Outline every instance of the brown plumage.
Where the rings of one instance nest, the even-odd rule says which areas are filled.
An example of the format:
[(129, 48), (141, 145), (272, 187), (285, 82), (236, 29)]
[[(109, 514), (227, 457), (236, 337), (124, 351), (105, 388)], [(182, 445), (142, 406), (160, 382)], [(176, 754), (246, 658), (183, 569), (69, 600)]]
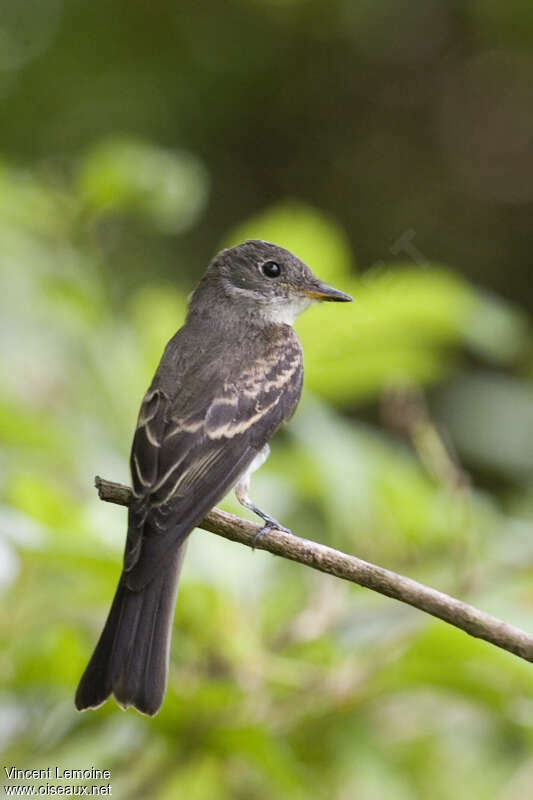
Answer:
[[(145, 714), (153, 714), (159, 709), (165, 692), (171, 627), (178, 577), (187, 536), (213, 506), (248, 473), (250, 467), (280, 425), (292, 415), (300, 397), (303, 372), (302, 348), (289, 322), (315, 299), (350, 300), (348, 296), (320, 283), (300, 260), (284, 249), (265, 242), (252, 241), (223, 252), (214, 259), (192, 297), (186, 323), (169, 342), (141, 407), (131, 453), (131, 468), (134, 499), (130, 507), (123, 570), (108, 619), (76, 693), (77, 709), (99, 706), (112, 693), (122, 706), (132, 705)], [(277, 522), (252, 504), (244, 491), (244, 503), (263, 517), (270, 528)]]

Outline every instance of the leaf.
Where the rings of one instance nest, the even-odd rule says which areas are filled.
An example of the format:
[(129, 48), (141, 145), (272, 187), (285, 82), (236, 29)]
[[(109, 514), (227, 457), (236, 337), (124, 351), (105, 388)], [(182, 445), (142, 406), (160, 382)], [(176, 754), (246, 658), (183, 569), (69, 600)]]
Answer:
[(353, 266), (353, 259), (347, 237), (341, 227), (333, 220), (312, 207), (297, 201), (285, 201), (262, 212), (238, 225), (226, 235), (223, 246), (229, 247), (248, 239), (256, 238), (272, 242), (291, 251), (307, 264), (324, 282), (341, 283), (349, 274)]
[(190, 153), (165, 150), (131, 138), (112, 137), (101, 142), (90, 150), (80, 164), (78, 191), (83, 202), (100, 214), (120, 211), (133, 213), (149, 222), (161, 233), (180, 233), (191, 227), (202, 212), (207, 199), (208, 184), (206, 171), (198, 159)]

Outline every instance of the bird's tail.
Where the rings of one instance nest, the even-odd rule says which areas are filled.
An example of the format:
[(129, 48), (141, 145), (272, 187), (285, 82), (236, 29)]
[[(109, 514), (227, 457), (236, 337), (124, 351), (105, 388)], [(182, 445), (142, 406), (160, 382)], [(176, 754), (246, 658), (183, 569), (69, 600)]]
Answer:
[(157, 575), (141, 591), (130, 591), (125, 584), (125, 573), (122, 574), (107, 620), (93, 654), (77, 688), (75, 699), (76, 709), (82, 710), (99, 706), (113, 693), (118, 703), (124, 707), (133, 706), (141, 712), (150, 715), (156, 714), (161, 705), (165, 691), (167, 679), (170, 638), (178, 579), (186, 545), (184, 543), (162, 566)]

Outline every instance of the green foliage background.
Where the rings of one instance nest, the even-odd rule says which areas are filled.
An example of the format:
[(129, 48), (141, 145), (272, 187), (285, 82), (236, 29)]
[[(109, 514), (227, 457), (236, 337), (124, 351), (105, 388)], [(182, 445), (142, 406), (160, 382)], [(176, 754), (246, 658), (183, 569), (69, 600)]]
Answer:
[[(254, 479), (254, 497), (300, 535), (333, 545), (443, 589), (526, 629), (532, 629), (533, 410), (528, 235), (527, 157), (502, 149), (499, 171), (490, 171), (485, 150), (469, 172), (469, 152), (425, 142), (418, 126), (406, 148), (413, 119), (398, 120), (395, 169), (392, 165), (384, 88), (415, 73), (424, 87), (430, 62), (451, 80), (462, 67), (482, 94), (493, 71), (478, 75), (480, 62), (498, 46), (497, 75), (511, 92), (499, 122), (511, 131), (529, 72), (514, 26), (518, 19), (527, 45), (533, 14), (521, 4), (469, 3), (452, 15), (433, 2), (422, 20), (417, 4), (403, 3), (400, 19), (391, 4), (296, 1), (190, 5), (128, 3), (80, 4), (49, 0), (1, 10), (0, 101), (2, 108), (0, 183), (0, 492), (0, 742), (5, 766), (110, 769), (115, 798), (351, 798), (396, 800), (528, 797), (533, 787), (533, 699), (531, 666), (393, 601), (198, 531), (192, 535), (178, 599), (167, 698), (154, 720), (109, 704), (80, 716), (73, 709), (73, 692), (101, 628), (118, 576), (125, 530), (125, 510), (99, 503), (92, 487), (94, 474), (128, 483), (127, 457), (138, 406), (166, 342), (184, 319), (187, 295), (215, 250), (253, 236), (274, 240), (298, 253), (321, 277), (355, 296), (353, 306), (313, 308), (296, 323), (306, 354), (305, 394), (292, 424), (275, 438), (271, 459)], [(448, 46), (429, 56), (414, 33), (442, 31)], [(418, 248), (394, 252), (391, 243), (412, 227)], [(355, 91), (367, 78), (383, 118)], [(447, 153), (457, 172), (441, 186), (442, 153)], [(459, 19), (477, 33), (462, 52)], [(428, 114), (429, 94), (423, 93), (412, 113)], [(437, 82), (447, 109), (458, 96)], [(462, 122), (482, 132), (481, 114)], [(406, 415), (414, 411), (416, 425), (405, 432)], [(406, 150), (414, 176), (406, 185)], [(395, 23), (395, 45), (384, 33)], [(242, 513), (231, 496), (224, 507)], [(445, 454), (457, 452), (461, 469)]]

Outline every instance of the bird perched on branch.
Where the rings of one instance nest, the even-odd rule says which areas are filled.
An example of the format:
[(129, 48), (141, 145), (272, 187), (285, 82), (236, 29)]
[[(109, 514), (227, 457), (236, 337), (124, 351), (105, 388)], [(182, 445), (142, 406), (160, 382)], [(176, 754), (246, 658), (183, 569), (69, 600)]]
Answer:
[(97, 707), (113, 694), (119, 704), (153, 716), (163, 701), (167, 678), (170, 636), (178, 578), (188, 534), (232, 487), (239, 501), (266, 522), (260, 534), (272, 528), (285, 529), (271, 516), (257, 507), (248, 496), (250, 475), (268, 457), (268, 441), (283, 422), (291, 418), (301, 394), (303, 371), (302, 349), (291, 323), (315, 301), (351, 301), (351, 297), (319, 281), (305, 264), (287, 250), (265, 241), (251, 240), (216, 255), (191, 297), (185, 324), (170, 340), (141, 406), (131, 452), (133, 499), (129, 508), (128, 529), (122, 573), (105, 626), (77, 689), (75, 701), (79, 710)]

